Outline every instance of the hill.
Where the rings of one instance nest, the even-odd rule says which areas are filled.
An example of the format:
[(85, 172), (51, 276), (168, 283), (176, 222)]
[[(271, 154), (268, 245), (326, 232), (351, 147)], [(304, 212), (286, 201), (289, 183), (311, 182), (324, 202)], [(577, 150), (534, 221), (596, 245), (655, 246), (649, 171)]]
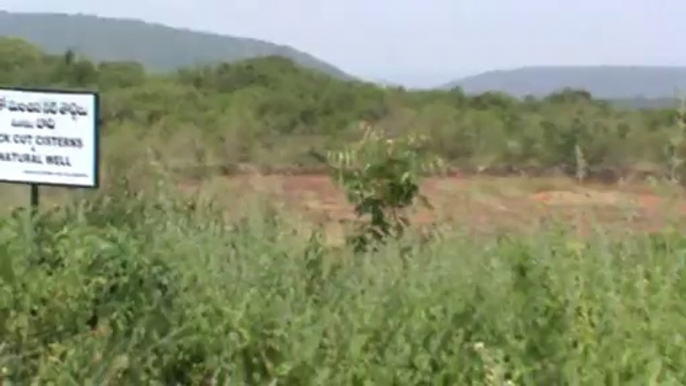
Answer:
[(565, 66), (555, 67), (528, 67), (510, 70), (490, 71), (474, 76), (467, 77), (441, 87), (449, 89), (458, 86), (468, 93), (480, 93), (488, 91), (497, 91), (504, 92), (517, 96), (531, 95), (540, 97), (565, 88), (583, 89), (592, 93), (594, 97), (606, 99), (622, 99), (645, 98), (651, 99), (674, 97), (676, 88), (686, 92), (686, 67), (651, 67), (629, 66)]
[(228, 36), (175, 28), (136, 20), (106, 18), (84, 15), (21, 13), (12, 13), (0, 11), (0, 36), (10, 36), (22, 38), (34, 43), (51, 53), (64, 53), (68, 48), (98, 61), (136, 61), (153, 70), (171, 70), (196, 64), (206, 64), (218, 62), (232, 62), (244, 59), (276, 55), (285, 57), (305, 67), (317, 70), (342, 79), (353, 79), (341, 70), (310, 55), (290, 47), (253, 39)]

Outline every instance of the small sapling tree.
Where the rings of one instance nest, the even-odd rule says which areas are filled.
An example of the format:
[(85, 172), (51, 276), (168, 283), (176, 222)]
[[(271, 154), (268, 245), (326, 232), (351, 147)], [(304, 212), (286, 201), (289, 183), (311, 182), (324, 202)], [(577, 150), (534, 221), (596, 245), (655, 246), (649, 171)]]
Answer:
[(361, 221), (357, 224), (357, 230), (347, 239), (356, 252), (375, 250), (389, 240), (401, 238), (410, 224), (408, 209), (418, 202), (430, 208), (429, 200), (420, 193), (420, 178), (427, 173), (443, 170), (443, 164), (439, 158), (431, 155), (426, 149), (425, 140), (422, 136), (412, 135), (390, 138), (381, 130), (370, 125), (360, 125), (363, 132), (361, 140), (338, 151), (330, 151), (325, 156), (316, 155), (329, 166), (333, 179), (345, 189), (348, 199), (354, 206), (356, 214)]

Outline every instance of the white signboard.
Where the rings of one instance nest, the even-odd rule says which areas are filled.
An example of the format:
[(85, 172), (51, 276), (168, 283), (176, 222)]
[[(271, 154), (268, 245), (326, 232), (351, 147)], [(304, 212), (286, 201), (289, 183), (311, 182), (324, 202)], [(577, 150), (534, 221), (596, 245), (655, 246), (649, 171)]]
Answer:
[(98, 96), (94, 93), (86, 93), (7, 89), (0, 89), (0, 181), (10, 182), (96, 188), (98, 184)]

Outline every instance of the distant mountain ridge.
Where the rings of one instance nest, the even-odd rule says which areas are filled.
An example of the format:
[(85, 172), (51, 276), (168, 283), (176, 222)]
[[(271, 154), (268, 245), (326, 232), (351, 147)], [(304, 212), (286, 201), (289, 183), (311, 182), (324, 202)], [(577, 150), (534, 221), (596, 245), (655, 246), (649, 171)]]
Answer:
[(583, 89), (590, 92), (594, 97), (605, 99), (625, 99), (642, 98), (651, 99), (675, 97), (676, 90), (686, 93), (686, 67), (628, 66), (538, 66), (508, 70), (490, 71), (477, 75), (463, 78), (440, 87), (444, 89), (459, 87), (467, 93), (480, 93), (488, 91), (498, 91), (521, 97), (528, 95), (540, 97), (565, 88)]
[(74, 15), (51, 13), (12, 13), (0, 10), (0, 36), (13, 36), (25, 39), (52, 53), (61, 53), (71, 49), (97, 61), (138, 61), (149, 69), (167, 71), (198, 64), (209, 64), (219, 62), (230, 62), (257, 57), (275, 55), (286, 57), (304, 67), (317, 70), (340, 79), (354, 79), (351, 75), (311, 55), (288, 46), (279, 45), (255, 39), (220, 35), (177, 28), (131, 19), (118, 19), (78, 14)]
[[(172, 27), (130, 19), (108, 18), (78, 14), (72, 15), (53, 13), (11, 13), (0, 10), (0, 36), (15, 36), (29, 41), (52, 53), (61, 53), (71, 49), (97, 61), (137, 61), (152, 70), (168, 71), (192, 65), (234, 61), (272, 55), (283, 56), (306, 68), (313, 69), (343, 80), (357, 79), (338, 68), (315, 57), (292, 47), (249, 38), (227, 36)], [(490, 71), (451, 82), (439, 88), (449, 89), (459, 86), (469, 94), (498, 91), (521, 97), (528, 95), (540, 97), (567, 88), (588, 90), (596, 98), (618, 100), (624, 105), (655, 106), (674, 105), (676, 89), (686, 94), (686, 67), (612, 66), (533, 66), (509, 70)], [(401, 87), (394, 82), (377, 79), (376, 83), (383, 87)]]

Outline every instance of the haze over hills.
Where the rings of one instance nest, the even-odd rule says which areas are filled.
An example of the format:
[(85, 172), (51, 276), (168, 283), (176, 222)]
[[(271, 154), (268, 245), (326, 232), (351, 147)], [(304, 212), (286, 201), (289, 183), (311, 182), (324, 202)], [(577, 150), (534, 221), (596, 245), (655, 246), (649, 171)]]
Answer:
[(60, 53), (70, 49), (99, 61), (136, 61), (153, 70), (165, 71), (196, 64), (204, 64), (224, 61), (229, 62), (250, 58), (274, 55), (286, 57), (305, 67), (317, 70), (341, 79), (354, 79), (341, 70), (310, 55), (288, 46), (279, 45), (255, 39), (227, 36), (170, 27), (137, 20), (107, 18), (85, 15), (71, 15), (52, 13), (13, 13), (0, 11), (0, 36), (12, 36), (24, 38), (51, 53)]
[(686, 67), (611, 66), (541, 66), (539, 67), (528, 67), (510, 70), (490, 71), (474, 76), (466, 77), (440, 87), (448, 89), (459, 86), (467, 93), (480, 93), (488, 91), (499, 91), (521, 97), (528, 95), (543, 96), (565, 88), (583, 89), (590, 92), (594, 97), (605, 99), (631, 99), (642, 98), (651, 99), (675, 97), (677, 89), (686, 92)]
[[(0, 11), (0, 35), (20, 37), (37, 44), (50, 53), (60, 53), (72, 49), (95, 60), (137, 61), (152, 70), (167, 71), (195, 64), (204, 64), (225, 61), (230, 62), (250, 58), (274, 55), (286, 57), (304, 67), (317, 70), (341, 79), (355, 79), (342, 70), (311, 55), (288, 46), (279, 45), (255, 39), (234, 37), (175, 28), (131, 19), (118, 19), (84, 15), (71, 15), (51, 13), (13, 13)], [(564, 88), (585, 89), (598, 98), (619, 100), (619, 104), (635, 107), (653, 107), (674, 105), (675, 89), (686, 91), (686, 67), (593, 66), (537, 66), (511, 70), (491, 71), (477, 75), (463, 78), (440, 87), (444, 89), (460, 86), (466, 93), (481, 93), (487, 91), (501, 91), (517, 96), (531, 95), (541, 97)], [(400, 87), (398, 83), (384, 79), (374, 82), (386, 87)]]

